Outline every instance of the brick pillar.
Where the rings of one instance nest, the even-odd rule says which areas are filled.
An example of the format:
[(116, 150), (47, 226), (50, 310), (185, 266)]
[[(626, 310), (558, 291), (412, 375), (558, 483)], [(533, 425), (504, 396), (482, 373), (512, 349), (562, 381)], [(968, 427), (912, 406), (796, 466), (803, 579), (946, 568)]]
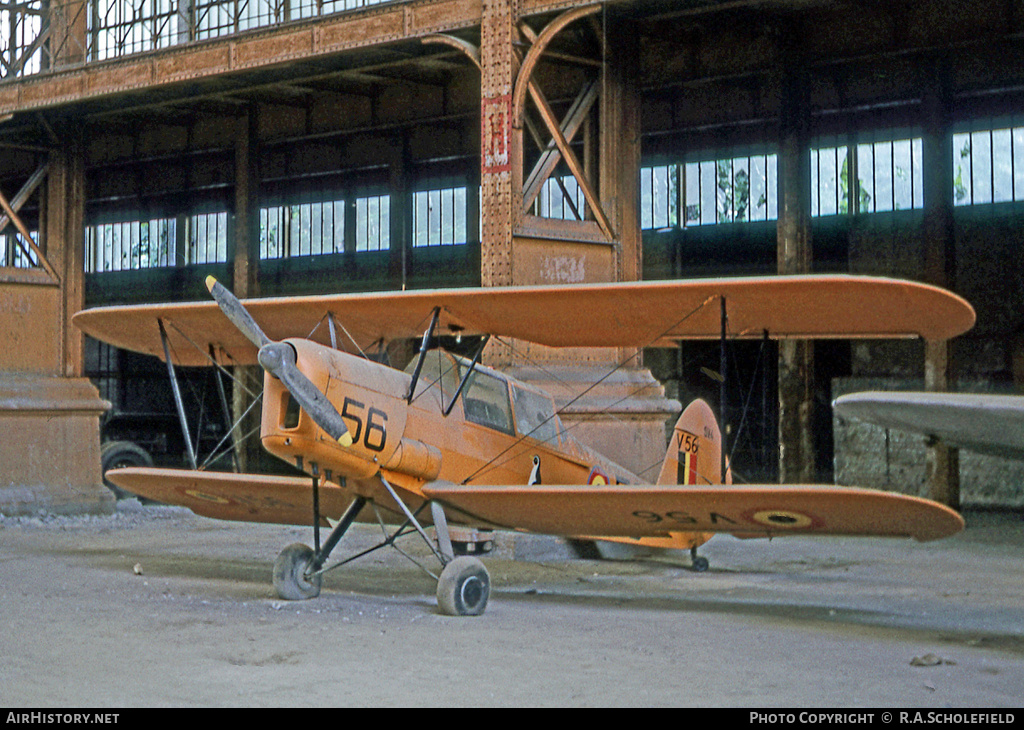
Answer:
[(503, 286), (512, 284), (512, 235), (519, 218), (522, 193), (522, 130), (512, 127), (512, 93), (518, 68), (514, 50), (518, 35), (515, 25), (518, 14), (518, 0), (484, 0), (481, 30), (481, 232), (481, 282), (483, 286)]
[[(944, 57), (938, 57), (924, 67), (922, 83), (922, 157), (924, 173), (923, 263), (924, 281), (953, 290), (956, 280), (955, 239), (953, 222), (951, 125), (949, 121), (951, 98), (948, 64)], [(956, 509), (960, 506), (959, 461), (958, 450), (941, 443), (927, 447), (926, 477), (930, 498)], [(925, 343), (925, 390), (939, 392), (948, 391), (955, 382), (950, 342), (946, 341)]]
[[(259, 296), (259, 190), (258, 139), (259, 123), (258, 106), (254, 104), (236, 121), (234, 225), (232, 265), (233, 292), (241, 299)], [(258, 435), (261, 415), (259, 408), (254, 408), (233, 433), (233, 444), (239, 469), (243, 472), (257, 471), (267, 458), (262, 450), (259, 437), (244, 437), (254, 430)], [(254, 399), (250, 393), (261, 393), (263, 384), (263, 371), (258, 365), (233, 367), (232, 395), (232, 412), (236, 419), (249, 408)]]
[(49, 58), (44, 58), (43, 69), (56, 69), (83, 63), (87, 60), (87, 15), (90, 11), (92, 5), (84, 0), (55, 0), (49, 4), (50, 25)]
[(0, 514), (31, 514), (41, 511), (63, 514), (103, 512), (112, 510), (113, 494), (103, 486), (100, 471), (99, 416), (109, 407), (83, 373), (83, 335), (74, 328), (69, 319), (84, 306), (84, 144), (71, 126), (60, 131), (61, 146), (50, 155), (47, 178), (40, 207), (45, 212), (40, 227), (39, 246), (56, 276), (50, 276), (42, 269), (0, 269), (0, 434)]
[[(810, 222), (810, 177), (809, 160), (810, 122), (807, 67), (800, 41), (802, 35), (798, 26), (785, 28), (781, 49), (783, 67), (779, 157), (779, 214), (777, 226), (777, 257), (779, 274), (803, 274), (812, 271), (812, 236)], [(813, 437), (814, 347), (811, 341), (786, 340), (779, 343), (778, 395), (779, 399), (779, 473), (781, 483), (814, 482), (815, 460)]]

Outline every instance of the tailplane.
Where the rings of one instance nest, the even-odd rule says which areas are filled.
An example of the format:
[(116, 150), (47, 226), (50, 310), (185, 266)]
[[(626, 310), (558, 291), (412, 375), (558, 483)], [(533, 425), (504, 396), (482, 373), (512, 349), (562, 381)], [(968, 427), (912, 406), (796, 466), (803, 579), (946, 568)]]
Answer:
[[(657, 483), (663, 485), (703, 485), (722, 484), (722, 443), (721, 432), (712, 409), (705, 401), (698, 399), (690, 403), (680, 416), (675, 426)], [(731, 483), (730, 475), (727, 470), (725, 483)]]
[[(721, 433), (713, 411), (704, 400), (692, 401), (676, 422), (657, 483), (666, 486), (682, 485), (697, 487), (722, 484), (722, 444)], [(708, 568), (707, 558), (697, 555), (696, 549), (712, 537), (712, 533), (670, 531), (660, 537), (620, 538), (606, 538), (594, 544), (603, 557), (617, 559), (650, 553), (652, 548), (656, 550), (689, 550), (693, 569), (700, 573)], [(690, 517), (683, 512), (675, 515), (682, 525)], [(725, 483), (731, 483), (731, 476), (727, 470)]]
[[(664, 486), (685, 485), (698, 487), (721, 484), (722, 442), (721, 433), (712, 409), (704, 400), (694, 400), (683, 412), (675, 425), (657, 483)], [(600, 537), (593, 544), (602, 557), (621, 560), (650, 554), (654, 551), (673, 550), (689, 550), (692, 569), (700, 573), (708, 568), (707, 558), (697, 555), (696, 549), (712, 537), (712, 533), (688, 532), (668, 530), (665, 535), (634, 538), (622, 537)], [(674, 515), (682, 526), (689, 517), (681, 512)], [(725, 483), (731, 485), (731, 475), (727, 469)]]

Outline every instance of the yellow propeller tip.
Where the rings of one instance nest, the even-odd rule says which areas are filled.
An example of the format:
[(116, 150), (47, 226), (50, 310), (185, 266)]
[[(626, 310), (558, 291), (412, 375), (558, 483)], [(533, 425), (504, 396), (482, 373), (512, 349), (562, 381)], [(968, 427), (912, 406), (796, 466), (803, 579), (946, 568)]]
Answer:
[(217, 281), (213, 275), (208, 275), (205, 280), (206, 286), (208, 291), (212, 292), (212, 290)]
[(347, 432), (338, 439), (338, 443), (344, 447), (350, 447), (353, 443), (353, 439), (350, 433)]

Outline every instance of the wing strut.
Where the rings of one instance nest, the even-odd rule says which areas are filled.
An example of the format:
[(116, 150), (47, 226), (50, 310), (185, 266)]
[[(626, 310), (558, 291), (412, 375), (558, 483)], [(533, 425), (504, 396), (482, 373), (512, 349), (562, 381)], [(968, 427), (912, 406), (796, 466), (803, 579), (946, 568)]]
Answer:
[[(226, 435), (230, 436), (234, 426), (231, 418), (231, 414), (227, 399), (226, 391), (220, 369), (215, 367), (213, 372), (213, 376), (216, 382), (218, 393), (226, 428)], [(240, 471), (239, 458), (236, 449), (232, 447), (230, 450), (233, 466), (236, 473)], [(209, 356), (211, 361), (216, 365), (214, 345), (209, 345)]]
[(450, 561), (447, 556), (440, 552), (423, 528), (409, 508), (398, 495), (384, 476), (379, 472), (378, 477), (384, 487), (409, 521), (433, 552), (443, 566), (447, 565)]
[(467, 371), (461, 380), (459, 385), (448, 406), (444, 408), (443, 414), (446, 418), (449, 415), (473, 372), (481, 357), (485, 347), (490, 339), (490, 335), (485, 335)]
[(328, 323), (332, 349), (337, 349), (337, 338), (335, 329), (335, 325), (333, 312), (328, 311)]
[(406, 401), (411, 404), (415, 390), (435, 328), (439, 319), (440, 311), (440, 307), (434, 307), (430, 324), (424, 333), (419, 352), (417, 363), (415, 367)]
[(721, 478), (724, 482), (726, 476), (728, 459), (727, 436), (728, 432), (727, 421), (727, 333), (728, 318), (726, 297), (722, 296), (720, 302), (721, 321), (720, 336), (720, 363), (719, 367), (721, 376), (720, 385), (720, 410), (719, 417), (721, 421)]
[(195, 450), (193, 446), (179, 386), (173, 361), (170, 354), (166, 331), (162, 319), (158, 319), (158, 325), (174, 399), (184, 438), (190, 463), (193, 470), (198, 470), (198, 465)]

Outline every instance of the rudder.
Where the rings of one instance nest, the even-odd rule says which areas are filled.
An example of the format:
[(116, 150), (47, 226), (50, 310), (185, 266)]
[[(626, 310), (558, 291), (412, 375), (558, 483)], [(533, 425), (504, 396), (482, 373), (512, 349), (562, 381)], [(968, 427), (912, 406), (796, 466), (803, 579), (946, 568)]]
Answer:
[[(657, 483), (663, 485), (697, 485), (722, 484), (722, 445), (721, 432), (711, 407), (704, 400), (698, 399), (691, 402), (678, 419), (674, 429)], [(726, 483), (732, 482), (727, 472)]]

